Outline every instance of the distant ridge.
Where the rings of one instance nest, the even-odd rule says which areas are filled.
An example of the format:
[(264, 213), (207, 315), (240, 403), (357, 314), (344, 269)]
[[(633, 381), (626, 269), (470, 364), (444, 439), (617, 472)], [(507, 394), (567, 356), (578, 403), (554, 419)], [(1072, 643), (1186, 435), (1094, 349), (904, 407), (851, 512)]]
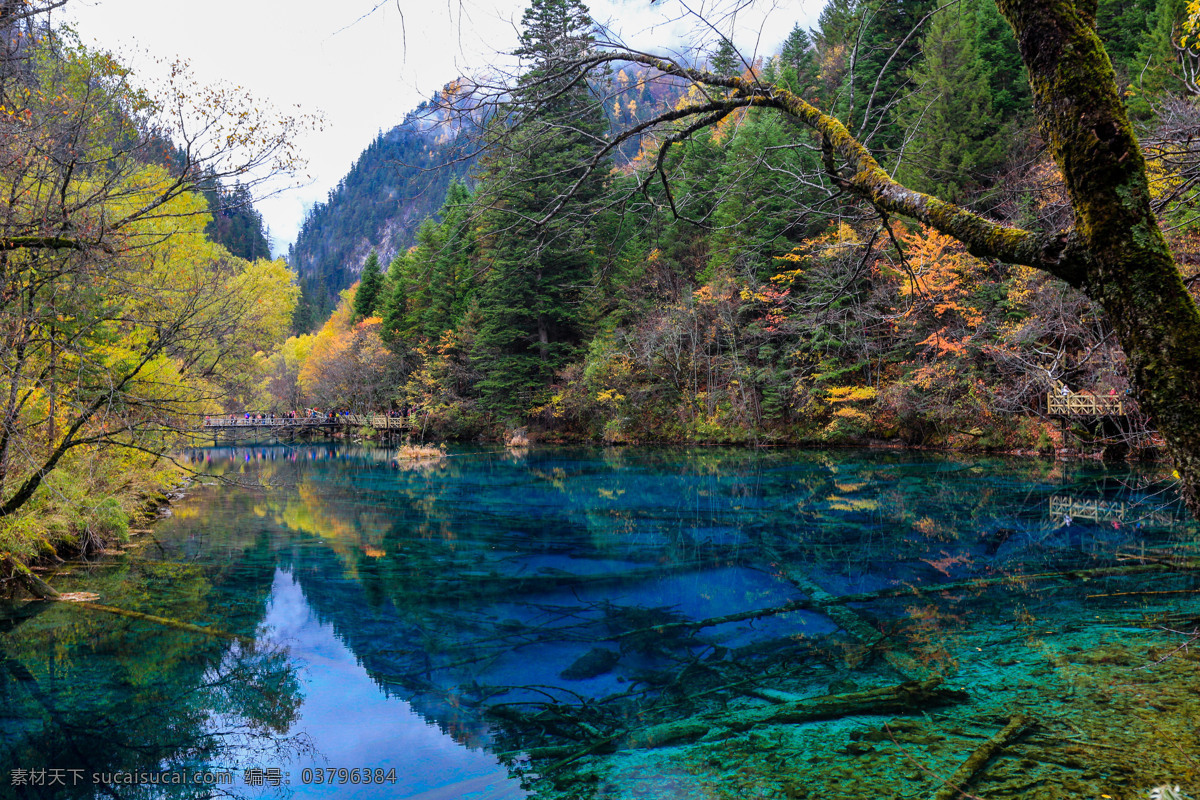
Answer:
[(452, 178), (464, 178), (471, 166), (464, 135), (443, 126), (430, 125), (429, 105), (425, 103), (407, 115), (403, 123), (378, 136), (362, 153), (325, 202), (318, 202), (308, 213), (295, 243), (289, 247), (288, 262), (300, 277), (303, 296), (293, 326), (300, 332), (310, 331), (322, 323), (335, 306), (338, 293), (355, 282), (369, 253), (375, 249), (385, 267), (394, 255), (412, 245), (419, 224), (439, 211)]
[[(371, 250), (377, 250), (384, 269), (395, 255), (413, 245), (421, 222), (436, 215), (445, 199), (448, 186), (455, 178), (466, 181), (475, 161), (470, 132), (460, 126), (462, 119), (473, 129), (485, 124), (477, 112), (471, 113), (469, 96), (460, 94), (460, 84), (453, 82), (405, 116), (405, 121), (374, 139), (324, 202), (310, 209), (295, 243), (289, 247), (288, 262), (299, 275), (303, 294), (292, 325), (297, 333), (313, 331), (324, 322), (337, 304), (338, 294), (356, 281)], [(680, 81), (650, 69), (619, 63), (592, 88), (598, 96), (607, 98), (603, 108), (611, 124), (630, 125), (676, 103), (688, 88)], [(620, 170), (632, 169), (640, 152), (640, 140), (628, 141), (613, 154)], [(462, 117), (444, 112), (442, 108), (461, 104)]]

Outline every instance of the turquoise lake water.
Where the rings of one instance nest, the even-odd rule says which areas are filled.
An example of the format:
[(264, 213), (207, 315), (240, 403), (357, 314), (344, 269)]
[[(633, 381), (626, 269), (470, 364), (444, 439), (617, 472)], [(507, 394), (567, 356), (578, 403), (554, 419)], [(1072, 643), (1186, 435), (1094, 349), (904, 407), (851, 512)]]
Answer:
[[(148, 797), (450, 798), (779, 798), (932, 797), (948, 779), (979, 797), (1145, 797), (1163, 785), (1200, 799), (1200, 665), (1190, 644), (1200, 622), (1199, 527), (1180, 509), (1166, 476), (1155, 468), (874, 451), (615, 449), (456, 450), (437, 464), (398, 463), (388, 449), (316, 444), (205, 448), (187, 454), (191, 466), (207, 472), (165, 518), (117, 552), (52, 578), (59, 591), (92, 592), (94, 604), (11, 602), (0, 610), (0, 798)], [(983, 770), (955, 779), (958, 766), (1011, 722), (1014, 731)]]

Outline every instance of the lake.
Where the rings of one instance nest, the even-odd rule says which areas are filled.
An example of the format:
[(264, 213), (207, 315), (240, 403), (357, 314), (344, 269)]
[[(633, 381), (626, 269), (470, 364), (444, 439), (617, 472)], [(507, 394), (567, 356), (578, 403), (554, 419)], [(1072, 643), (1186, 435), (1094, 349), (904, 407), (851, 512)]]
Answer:
[[(7, 602), (0, 611), (0, 798), (244, 797), (473, 799), (950, 797), (956, 786), (984, 798), (1143, 798), (1164, 785), (1200, 798), (1200, 652), (1191, 648), (1200, 618), (1200, 527), (1183, 512), (1161, 468), (865, 450), (458, 448), (438, 463), (404, 463), (383, 447), (304, 443), (196, 449), (185, 462), (206, 474), (154, 527), (94, 563), (67, 564), (55, 587), (97, 595), (91, 604)], [(973, 753), (981, 769), (961, 769)]]

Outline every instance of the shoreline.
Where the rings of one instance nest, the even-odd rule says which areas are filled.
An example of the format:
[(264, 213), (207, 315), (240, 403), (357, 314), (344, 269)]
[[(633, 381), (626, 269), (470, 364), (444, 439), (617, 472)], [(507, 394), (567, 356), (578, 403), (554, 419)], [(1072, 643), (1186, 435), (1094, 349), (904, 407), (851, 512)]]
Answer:
[[(106, 556), (117, 555), (135, 544), (135, 539), (151, 534), (154, 523), (170, 515), (170, 507), (187, 496), (187, 490), (198, 477), (191, 474), (164, 490), (152, 492), (142, 497), (134, 512), (129, 518), (125, 542), (108, 538), (96, 540), (99, 546), (89, 547), (70, 544), (64, 537), (54, 541), (46, 540), (52, 551), (26, 561), (11, 553), (0, 553), (0, 571), (7, 573), (0, 578), (0, 586), (5, 586), (7, 599), (18, 599), (22, 593), (32, 596), (23, 599), (44, 601), (57, 599), (58, 591), (40, 575), (52, 577), (62, 565), (77, 561), (98, 560)], [(121, 550), (112, 549), (117, 543), (123, 546)]]

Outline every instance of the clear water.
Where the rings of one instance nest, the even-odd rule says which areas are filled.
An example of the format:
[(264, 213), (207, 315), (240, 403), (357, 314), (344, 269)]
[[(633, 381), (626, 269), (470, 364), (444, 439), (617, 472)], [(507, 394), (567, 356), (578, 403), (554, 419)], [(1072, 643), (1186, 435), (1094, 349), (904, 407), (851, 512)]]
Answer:
[[(389, 450), (331, 445), (269, 446), (196, 450), (188, 458), (212, 474), (128, 550), (54, 578), (59, 589), (98, 593), (95, 606), (21, 602), (0, 608), (0, 798), (288, 796), (300, 798), (775, 798), (932, 797), (964, 760), (1019, 714), (1027, 723), (963, 788), (980, 797), (1143, 797), (1164, 784), (1200, 798), (1199, 669), (1188, 642), (1200, 616), (1193, 566), (1198, 530), (1155, 470), (1116, 466), (917, 455), (892, 451), (601, 450), (457, 451), (438, 465), (398, 464)], [(845, 706), (849, 698), (909, 681), (940, 680), (946, 696), (914, 708)], [(839, 709), (803, 719), (763, 718), (828, 694)]]

